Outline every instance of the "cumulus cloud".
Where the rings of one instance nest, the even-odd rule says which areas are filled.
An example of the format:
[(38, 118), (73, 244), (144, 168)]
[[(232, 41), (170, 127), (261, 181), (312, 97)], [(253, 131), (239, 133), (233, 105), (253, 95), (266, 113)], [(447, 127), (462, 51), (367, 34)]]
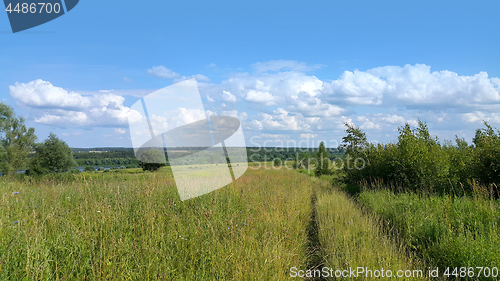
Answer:
[(365, 130), (376, 129), (380, 129), (380, 125), (376, 124), (370, 120), (365, 116), (359, 116), (356, 120), (362, 124), (358, 127), (361, 129)]
[(127, 131), (123, 129), (119, 128), (115, 128), (114, 131), (115, 133), (120, 134), (125, 134)]
[(99, 94), (91, 96), (84, 96), (78, 93), (68, 91), (60, 87), (56, 87), (49, 82), (39, 79), (28, 83), (19, 83), (9, 86), (11, 96), (24, 105), (34, 109), (36, 114), (42, 112), (34, 121), (38, 123), (67, 126), (72, 125), (84, 126), (91, 125), (124, 125), (128, 123), (129, 118), (132, 120), (139, 120), (142, 118), (139, 113), (123, 105), (126, 98), (108, 93)]
[(323, 96), (327, 101), (357, 105), (377, 105), (404, 106), (408, 108), (435, 108), (444, 106), (458, 108), (492, 108), (492, 103), (497, 109), (500, 102), (500, 78), (489, 78), (487, 73), (483, 72), (470, 76), (462, 76), (447, 70), (431, 72), (431, 67), (423, 64), (400, 66), (387, 66), (370, 69), (366, 71), (345, 71), (338, 79), (326, 84), (323, 90)]
[(256, 72), (259, 73), (271, 71), (275, 72), (280, 71), (297, 71), (302, 72), (315, 70), (321, 68), (321, 65), (308, 65), (304, 62), (299, 62), (292, 60), (272, 60), (265, 62), (258, 62), (252, 65)]
[(90, 106), (92, 102), (90, 98), (84, 97), (74, 92), (69, 92), (59, 87), (54, 86), (49, 82), (40, 79), (26, 83), (21, 83), (17, 82), (13, 85), (9, 86), (11, 96), (20, 102), (28, 106), (41, 107), (66, 108), (84, 108)]
[(152, 68), (147, 70), (148, 75), (154, 76), (160, 78), (168, 79), (172, 79), (180, 77), (180, 74), (177, 73), (169, 69), (162, 65), (158, 65), (160, 66), (153, 66)]
[(485, 121), (491, 123), (500, 123), (500, 114), (496, 113), (487, 113), (479, 111), (474, 111), (474, 112), (462, 114), (462, 120), (468, 123), (477, 123), (479, 124)]
[(269, 92), (265, 92), (253, 90), (249, 90), (245, 98), (247, 101), (255, 103), (260, 103), (268, 106), (276, 104), (274, 96), (272, 96)]
[[(206, 81), (198, 84), (201, 93), (209, 102), (204, 105), (207, 111), (240, 118), (245, 130), (255, 130), (259, 134), (277, 135), (277, 131), (295, 132), (296, 137), (305, 132), (320, 136), (325, 132), (343, 132), (345, 122), (354, 124), (371, 133), (377, 133), (381, 136), (391, 135), (397, 127), (407, 123), (415, 126), (419, 117), (441, 128), (448, 128), (461, 125), (480, 126), (483, 120), (495, 124), (500, 123), (500, 79), (481, 72), (471, 75), (462, 75), (448, 70), (432, 71), (430, 66), (422, 64), (399, 66), (385, 66), (364, 70), (345, 71), (333, 80), (322, 80), (305, 72), (320, 67), (294, 61), (279, 60), (253, 64), (255, 73), (234, 73), (220, 83), (208, 83), (209, 78), (201, 75), (182, 76), (162, 66), (156, 66), (148, 70), (148, 74), (177, 81), (193, 77), (199, 81)], [(113, 90), (91, 93), (69, 91), (42, 80), (36, 80), (25, 84), (16, 83), (10, 87), (11, 95), (20, 103), (33, 109), (36, 122), (47, 124), (73, 124), (84, 126), (100, 124), (115, 126), (126, 124), (129, 116), (140, 120), (140, 115), (124, 105), (124, 98), (120, 95), (132, 95), (140, 97), (153, 91), (139, 90)], [(157, 118), (159, 128), (174, 126), (174, 121)]]
[(273, 114), (269, 114), (263, 113), (260, 114), (261, 119), (255, 119), (251, 121), (253, 127), (259, 130), (287, 130), (294, 131), (306, 129), (310, 127), (306, 124), (299, 124), (299, 120), (294, 116), (290, 116), (287, 111), (279, 107)]
[(223, 91), (221, 98), (223, 100), (227, 102), (236, 102), (236, 97), (229, 92), (227, 91)]

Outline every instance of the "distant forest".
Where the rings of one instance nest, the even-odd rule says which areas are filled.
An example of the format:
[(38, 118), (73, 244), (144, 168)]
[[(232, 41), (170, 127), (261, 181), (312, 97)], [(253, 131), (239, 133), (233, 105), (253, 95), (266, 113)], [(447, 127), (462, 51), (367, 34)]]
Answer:
[[(96, 167), (103, 166), (138, 167), (139, 161), (135, 156), (133, 148), (117, 147), (101, 147), (97, 148), (72, 148), (74, 157), (79, 166), (92, 166)], [(253, 147), (247, 147), (247, 162), (257, 162), (272, 161), (276, 159), (285, 160), (293, 160), (317, 153), (318, 148), (292, 148), (270, 147), (263, 148)], [(182, 157), (186, 158), (185, 165), (193, 164), (191, 154), (200, 150), (200, 148), (190, 147), (180, 147), (175, 149), (178, 150), (176, 157)], [(334, 148), (329, 148), (330, 156), (332, 160), (342, 155), (341, 150)], [(169, 165), (167, 153), (165, 153), (167, 160), (167, 165)], [(239, 160), (244, 162), (244, 159)]]

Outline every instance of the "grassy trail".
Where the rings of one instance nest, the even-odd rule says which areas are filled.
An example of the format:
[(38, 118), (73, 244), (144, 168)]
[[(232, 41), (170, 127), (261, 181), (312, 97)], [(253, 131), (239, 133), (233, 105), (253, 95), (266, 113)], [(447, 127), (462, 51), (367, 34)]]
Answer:
[[(413, 270), (424, 269), (422, 265), (392, 239), (388, 235), (384, 235), (384, 231), (378, 219), (362, 211), (357, 204), (347, 197), (345, 193), (335, 188), (330, 187), (331, 181), (317, 179), (316, 186), (317, 199), (316, 206), (317, 211), (318, 237), (322, 255), (321, 261), (325, 267), (341, 270), (355, 269), (361, 267), (375, 271), (383, 269), (392, 271), (393, 278), (384, 279), (415, 280), (425, 280), (425, 277), (409, 278), (395, 278), (397, 270)], [(375, 280), (380, 278), (371, 278), (364, 274), (353, 277), (348, 280)]]

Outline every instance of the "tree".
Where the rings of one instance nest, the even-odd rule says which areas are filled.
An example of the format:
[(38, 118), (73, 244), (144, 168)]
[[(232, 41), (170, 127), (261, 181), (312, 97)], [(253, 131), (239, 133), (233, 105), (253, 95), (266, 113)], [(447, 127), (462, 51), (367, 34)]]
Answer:
[(0, 171), (4, 175), (9, 175), (13, 176), (19, 169), (26, 168), (29, 164), (29, 160), (28, 156), (33, 149), (36, 140), (36, 136), (34, 132), (34, 128), (27, 128), (24, 123), (24, 119), (16, 117), (12, 108), (0, 102), (0, 141), (2, 148), (0, 152)]
[(140, 157), (140, 161), (139, 166), (145, 171), (151, 171), (153, 172), (157, 170), (161, 167), (166, 165), (166, 161), (165, 154), (158, 150), (152, 149), (150, 149), (143, 152)]
[(84, 169), (84, 171), (89, 171), (94, 172), (95, 170), (96, 169), (92, 166), (86, 166)]
[(328, 151), (325, 146), (323, 140), (318, 147), (317, 159), (316, 163), (317, 163), (315, 170), (315, 174), (316, 176), (327, 175), (331, 173), (330, 166), (329, 152)]
[(368, 144), (366, 134), (358, 128), (353, 125), (354, 124), (345, 123), (347, 136), (342, 138), (342, 144), (340, 148), (345, 149), (346, 153), (351, 155), (353, 157), (357, 157), (360, 153), (364, 152), (368, 148)]
[(35, 156), (31, 162), (30, 168), (34, 173), (39, 174), (45, 174), (53, 172), (65, 172), (71, 168), (77, 165), (76, 161), (74, 160), (72, 151), (70, 147), (63, 141), (58, 138), (54, 133), (50, 133), (48, 138), (42, 143), (36, 145), (35, 148), (36, 153)]

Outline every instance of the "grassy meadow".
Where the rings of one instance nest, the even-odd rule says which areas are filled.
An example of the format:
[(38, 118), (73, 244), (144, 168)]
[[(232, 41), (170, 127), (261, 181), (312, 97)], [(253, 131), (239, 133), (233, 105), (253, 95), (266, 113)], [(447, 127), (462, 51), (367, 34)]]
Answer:
[(290, 265), (305, 267), (307, 262), (306, 251), (307, 236), (306, 229), (311, 210), (310, 197), (314, 184), (308, 176), (284, 170), (248, 170), (246, 174), (233, 184), (206, 195), (182, 202), (178, 198), (173, 178), (167, 167), (156, 173), (97, 173), (74, 175), (75, 179), (68, 181), (50, 180), (18, 182), (3, 181), (0, 186), (1, 193), (0, 226), (1, 280), (229, 280), (282, 280), (288, 277)]
[[(405, 247), (412, 250), (419, 255), (421, 259), (427, 263), (441, 268), (452, 267), (500, 267), (500, 205), (498, 201), (484, 196), (469, 197), (465, 196), (459, 197), (431, 195), (425, 196), (409, 193), (403, 193), (395, 194), (387, 190), (367, 190), (360, 194), (358, 200), (360, 204), (370, 210), (387, 224), (387, 228), (393, 230), (401, 240)], [(493, 280), (497, 278), (471, 278), (471, 280)]]
[[(314, 177), (312, 171), (280, 169), (251, 166), (243, 176), (233, 183), (211, 193), (181, 202), (170, 168), (165, 167), (154, 173), (133, 169), (11, 180), (2, 178), (0, 184), (0, 280), (283, 280), (291, 278), (291, 266), (303, 270), (320, 270), (324, 267), (342, 270), (360, 267), (376, 270), (423, 270), (425, 276), (403, 280), (427, 280), (426, 267), (498, 266), (500, 255), (498, 251), (499, 240), (500, 206), (497, 200), (478, 193), (475, 197), (457, 197), (394, 192), (380, 188), (364, 190), (353, 197), (345, 192), (339, 183), (342, 175)], [(379, 279), (360, 275), (352, 280), (372, 280)], [(198, 166), (186, 166), (185, 169), (196, 170)]]

